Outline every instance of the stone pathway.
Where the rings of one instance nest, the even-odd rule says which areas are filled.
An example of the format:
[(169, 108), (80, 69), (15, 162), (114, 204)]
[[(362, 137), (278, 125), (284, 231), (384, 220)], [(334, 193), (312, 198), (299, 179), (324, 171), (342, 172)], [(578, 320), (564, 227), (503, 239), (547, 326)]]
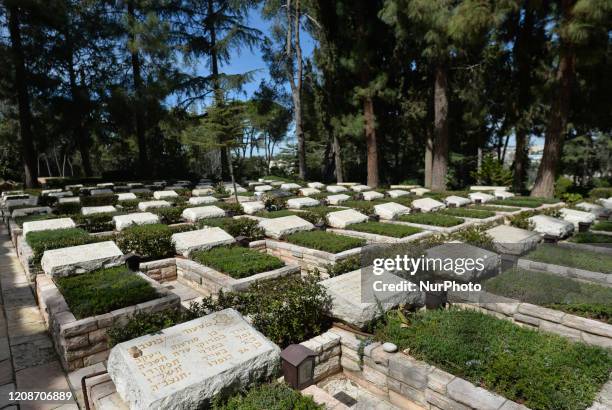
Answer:
[(25, 274), (18, 260), (6, 228), (3, 223), (0, 228), (0, 409), (34, 409), (57, 409), (66, 410), (79, 408), (74, 400), (59, 402), (30, 401), (17, 403), (9, 401), (9, 392), (37, 391), (41, 392), (70, 391), (67, 378), (61, 366), (39, 310), (31, 288), (27, 281)]

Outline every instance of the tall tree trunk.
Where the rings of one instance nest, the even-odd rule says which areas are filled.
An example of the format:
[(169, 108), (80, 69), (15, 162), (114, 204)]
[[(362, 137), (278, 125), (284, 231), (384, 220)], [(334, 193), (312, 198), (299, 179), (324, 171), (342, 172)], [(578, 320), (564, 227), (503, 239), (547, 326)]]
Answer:
[[(534, 186), (530, 196), (550, 198), (554, 196), (554, 187), (557, 169), (562, 152), (563, 141), (565, 136), (570, 104), (571, 92), (575, 77), (575, 52), (572, 46), (561, 38), (560, 59), (557, 73), (558, 89), (551, 106), (547, 130), (545, 136), (545, 142), (543, 154)], [(567, 22), (570, 18), (572, 8), (576, 0), (562, 0), (562, 18)]]
[[(223, 91), (221, 87), (219, 76), (218, 57), (218, 53), (216, 39), (215, 13), (214, 6), (214, 0), (208, 0), (207, 5), (207, 10), (208, 18), (206, 24), (206, 28), (210, 34), (210, 48), (211, 68), (214, 96), (214, 101), (215, 105), (223, 104)], [(230, 176), (230, 160), (226, 149), (225, 148), (226, 141), (220, 139), (218, 142), (221, 147), (220, 151), (221, 173), (221, 177), (223, 181), (227, 181)]]
[(84, 107), (84, 103), (81, 92), (77, 84), (76, 75), (74, 68), (74, 57), (71, 48), (70, 50), (67, 63), (68, 63), (68, 69), (74, 115), (76, 115), (76, 120), (74, 126), (74, 136), (80, 154), (84, 172), (86, 177), (91, 177), (93, 174), (90, 158), (89, 151), (90, 144), (88, 135), (84, 126), (84, 116), (83, 111)]
[(435, 75), (434, 94), (434, 135), (431, 189), (435, 191), (442, 191), (446, 190), (446, 180), (448, 169), (448, 147), (449, 143), (448, 116), (448, 96), (447, 69), (442, 63), (436, 67)]
[(130, 39), (134, 48), (130, 51), (131, 62), (136, 99), (135, 111), (136, 117), (136, 133), (139, 152), (139, 170), (141, 175), (145, 176), (149, 167), (145, 131), (145, 123), (143, 107), (144, 103), (143, 98), (143, 84), (141, 70), (141, 63), (136, 44), (135, 22), (136, 20), (134, 5), (134, 0), (128, 0), (127, 4), (128, 14), (130, 21)]
[(344, 182), (343, 166), (342, 162), (341, 149), (338, 137), (334, 133), (333, 140), (334, 163), (335, 169), (335, 173), (337, 182)]
[(426, 139), (425, 147), (424, 170), (424, 186), (427, 188), (431, 188), (432, 182), (432, 173), (433, 151), (433, 140), (432, 136), (429, 132)]
[(22, 161), (24, 169), (25, 181), (26, 187), (31, 188), (38, 185), (38, 176), (32, 129), (32, 118), (30, 108), (30, 101), (27, 89), (26, 80), (26, 76), (25, 59), (22, 46), (21, 38), (19, 12), (19, 8), (11, 3), (7, 7), (9, 18), (9, 29), (11, 42), (11, 46), (15, 75), (15, 86), (17, 93), (19, 116)]
[(367, 185), (375, 189), (379, 184), (378, 161), (378, 152), (377, 139), (375, 125), (374, 105), (372, 97), (368, 96), (364, 98), (363, 105), (367, 155)]

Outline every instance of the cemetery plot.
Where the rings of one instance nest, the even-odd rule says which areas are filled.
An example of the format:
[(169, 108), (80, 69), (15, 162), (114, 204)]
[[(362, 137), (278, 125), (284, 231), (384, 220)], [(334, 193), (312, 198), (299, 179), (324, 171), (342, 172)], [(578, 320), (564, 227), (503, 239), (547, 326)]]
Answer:
[(308, 248), (315, 249), (335, 254), (352, 249), (354, 249), (365, 245), (365, 241), (347, 236), (321, 231), (312, 231), (308, 232), (300, 232), (289, 235), (283, 239), (287, 242)]
[(369, 243), (397, 243), (410, 241), (422, 238), (433, 233), (424, 231), (420, 228), (405, 225), (393, 224), (387, 221), (383, 222), (367, 221), (348, 225), (343, 229), (328, 229), (328, 231), (364, 239)]
[(277, 269), (286, 265), (281, 260), (273, 256), (247, 248), (235, 246), (223, 246), (207, 250), (194, 252), (191, 256), (192, 259), (204, 265), (215, 269), (236, 279), (240, 279), (260, 273)]

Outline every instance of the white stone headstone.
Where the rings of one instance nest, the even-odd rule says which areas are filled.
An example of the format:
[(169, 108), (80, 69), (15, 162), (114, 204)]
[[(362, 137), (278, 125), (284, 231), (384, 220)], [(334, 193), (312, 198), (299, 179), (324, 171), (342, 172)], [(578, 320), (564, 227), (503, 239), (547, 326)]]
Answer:
[(56, 189), (46, 189), (41, 191), (41, 195), (44, 196), (46, 196), (52, 193), (58, 193), (62, 192), (62, 189), (58, 189), (60, 188)]
[(470, 189), (472, 191), (494, 191), (492, 192), (501, 191), (507, 191), (508, 187), (502, 186), (471, 186)]
[(118, 200), (119, 201), (136, 200), (137, 198), (135, 194), (130, 192), (126, 193), (119, 193), (117, 194)]
[(144, 201), (139, 203), (138, 206), (139, 210), (144, 211), (146, 211), (150, 209), (158, 208), (171, 207), (171, 204), (167, 201), (162, 200), (158, 200), (156, 201)]
[(499, 225), (486, 231), (486, 235), (490, 236), (497, 251), (503, 254), (519, 255), (534, 249), (541, 240), (541, 235), (535, 232), (506, 225)]
[(410, 192), (408, 191), (397, 189), (395, 190), (390, 190), (387, 192), (390, 197), (393, 198), (397, 198), (403, 196), (410, 195)]
[(369, 201), (380, 199), (384, 198), (384, 194), (381, 193), (376, 191), (369, 191), (365, 192), (362, 192), (362, 196), (364, 200)]
[(318, 190), (325, 188), (325, 184), (318, 182), (311, 182), (306, 185), (310, 188), (311, 188), (320, 189)]
[(263, 202), (259, 201), (249, 201), (247, 202), (241, 202), (240, 204), (243, 210), (246, 214), (251, 215), (264, 210), (265, 209), (265, 205)]
[(276, 377), (280, 364), (280, 348), (255, 329), (234, 309), (230, 308), (162, 330), (155, 334), (143, 336), (117, 345), (112, 349), (108, 361), (108, 372), (120, 396), (128, 405), (131, 410), (152, 410), (208, 408), (215, 397), (220, 394), (230, 394), (245, 389), (251, 385)]
[(332, 205), (338, 205), (350, 199), (350, 196), (349, 196), (345, 194), (340, 194), (336, 195), (331, 195), (326, 197), (327, 202)]
[(186, 257), (190, 255), (192, 251), (209, 249), (217, 246), (233, 244), (235, 240), (234, 238), (222, 229), (218, 227), (208, 227), (202, 229), (177, 233), (172, 235), (172, 243), (174, 244), (177, 254), (181, 254)]
[(393, 189), (408, 190), (415, 188), (417, 188), (422, 187), (419, 185), (403, 184), (399, 184), (395, 185), (390, 185), (390, 189), (395, 190)]
[(155, 224), (160, 222), (158, 215), (148, 212), (140, 212), (136, 213), (132, 213), (124, 215), (119, 215), (112, 217), (115, 224), (115, 228), (118, 232), (131, 226), (138, 225)]
[(431, 191), (431, 190), (426, 188), (422, 188), (418, 187), (420, 188), (414, 188), (410, 189), (410, 192), (415, 194), (417, 196), (422, 196), (426, 193)]
[(546, 235), (557, 238), (562, 238), (571, 234), (574, 230), (574, 226), (572, 223), (546, 215), (536, 215), (527, 219), (534, 225), (534, 231)]
[(153, 194), (154, 198), (159, 200), (162, 199), (170, 198), (174, 198), (178, 197), (178, 195), (175, 191), (171, 190), (167, 190), (169, 191), (155, 191)]
[(612, 210), (612, 197), (607, 198), (609, 199), (601, 199), (600, 201), (603, 207), (609, 210)]
[(355, 185), (350, 187), (351, 189), (352, 190), (356, 192), (362, 192), (371, 190), (371, 188), (369, 186), (365, 185)]
[(225, 211), (217, 206), (204, 206), (202, 207), (196, 207), (188, 208), (184, 209), (182, 213), (182, 217), (186, 220), (190, 222), (196, 222), (202, 219), (225, 217)]
[(476, 203), (485, 203), (491, 201), (495, 199), (496, 198), (492, 195), (481, 192), (474, 192), (476, 193), (471, 193), (468, 195), (470, 199)]
[(444, 199), (444, 201), (448, 206), (459, 207), (467, 205), (471, 203), (471, 199), (465, 198), (458, 196), (456, 196), (452, 195), (454, 196), (449, 196)]
[(45, 251), (41, 260), (41, 267), (46, 274), (52, 276), (66, 276), (88, 272), (98, 269), (121, 265), (124, 261), (122, 252), (113, 241), (107, 241)]
[[(244, 188), (236, 184), (236, 192), (239, 193), (244, 193), (248, 192), (247, 189)], [(229, 193), (232, 194), (234, 193), (234, 189), (232, 185), (227, 185), (223, 188)]]
[(271, 190), (274, 188), (270, 185), (258, 185), (260, 186), (256, 186), (254, 189), (255, 192), (266, 192)]
[(320, 193), (321, 192), (319, 189), (313, 188), (300, 188), (299, 191), (300, 195), (304, 196), (308, 196)]
[(104, 188), (110, 188), (114, 187), (114, 183), (109, 182), (107, 183), (99, 183), (98, 182), (97, 187)]
[(69, 185), (66, 185), (65, 188), (67, 190), (79, 189), (83, 188), (84, 185), (82, 184), (73, 184)]
[(218, 201), (218, 199), (212, 196), (197, 196), (189, 198), (188, 203), (192, 205), (197, 205), (210, 204), (214, 203)]
[(100, 189), (91, 189), (90, 191), (90, 195), (93, 196), (99, 195), (112, 194), (114, 190), (110, 189), (102, 188)]
[(58, 203), (80, 203), (80, 197), (67, 197), (63, 198), (59, 198), (58, 200)]
[(570, 222), (574, 225), (575, 229), (579, 229), (579, 224), (593, 224), (597, 219), (595, 215), (589, 212), (574, 210), (575, 209), (562, 208), (560, 211), (563, 220)]
[(192, 190), (192, 196), (194, 197), (198, 197), (211, 195), (214, 191), (213, 189), (209, 188), (197, 188)]
[(593, 214), (597, 217), (608, 217), (608, 216), (611, 212), (607, 209), (600, 205), (594, 204), (587, 202), (580, 202), (575, 205), (576, 208), (589, 212)]
[(390, 203), (379, 204), (374, 206), (374, 211), (381, 219), (390, 220), (397, 218), (398, 216), (410, 213), (410, 208), (400, 204), (389, 202)]
[(337, 185), (347, 187), (351, 187), (359, 184), (355, 182), (338, 182)]
[(82, 207), (81, 210), (82, 215), (89, 215), (101, 213), (112, 213), (117, 211), (115, 207), (111, 205), (106, 205), (108, 206), (98, 206), (86, 207)]
[(13, 218), (22, 217), (30, 215), (49, 214), (53, 211), (50, 207), (33, 207), (31, 208), (22, 208), (13, 210), (11, 216)]
[(24, 222), (22, 228), (22, 233), (25, 238), (29, 232), (41, 231), (63, 229), (71, 228), (75, 228), (76, 226), (74, 222), (71, 218), (60, 218), (56, 219), (51, 219), (45, 220)]
[(74, 195), (72, 191), (63, 191), (59, 192), (54, 192), (50, 193), (47, 195), (48, 197), (57, 198), (62, 198), (73, 197)]
[(130, 182), (132, 183), (127, 183), (127, 186), (131, 188), (142, 188), (143, 186), (143, 184), (138, 182)]
[(510, 198), (515, 196), (515, 194), (507, 191), (494, 191), (494, 194), (493, 194), (496, 199), (502, 200)]
[(259, 222), (259, 226), (264, 230), (266, 236), (276, 239), (279, 239), (284, 236), (300, 231), (309, 231), (314, 229), (314, 225), (311, 223), (295, 215), (263, 220)]
[(346, 187), (337, 185), (331, 185), (326, 187), (326, 190), (331, 193), (335, 193), (346, 192), (348, 189)]
[(347, 209), (345, 210), (332, 212), (328, 213), (326, 217), (329, 226), (336, 228), (342, 229), (347, 228), (348, 225), (357, 223), (366, 222), (369, 218), (365, 215), (355, 210), (351, 209)]
[(423, 198), (415, 200), (411, 203), (411, 207), (422, 212), (431, 212), (439, 210), (445, 208), (445, 204), (432, 198)]
[(301, 197), (299, 198), (292, 198), (288, 200), (287, 201), (287, 207), (293, 209), (299, 209), (307, 207), (311, 207), (320, 205), (319, 201), (315, 199), (307, 197)]
[(282, 185), (281, 183), (280, 189), (285, 190), (292, 190), (301, 188), (302, 187), (298, 184), (294, 183), (283, 183)]

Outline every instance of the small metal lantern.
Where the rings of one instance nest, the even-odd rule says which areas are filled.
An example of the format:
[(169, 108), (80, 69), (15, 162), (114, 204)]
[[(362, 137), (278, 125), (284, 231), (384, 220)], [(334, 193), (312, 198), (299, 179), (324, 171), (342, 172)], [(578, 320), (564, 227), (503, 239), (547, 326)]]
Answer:
[(306, 388), (314, 383), (314, 370), (316, 353), (310, 349), (300, 344), (292, 344), (281, 352), (282, 368), (285, 381), (292, 387), (299, 390)]

